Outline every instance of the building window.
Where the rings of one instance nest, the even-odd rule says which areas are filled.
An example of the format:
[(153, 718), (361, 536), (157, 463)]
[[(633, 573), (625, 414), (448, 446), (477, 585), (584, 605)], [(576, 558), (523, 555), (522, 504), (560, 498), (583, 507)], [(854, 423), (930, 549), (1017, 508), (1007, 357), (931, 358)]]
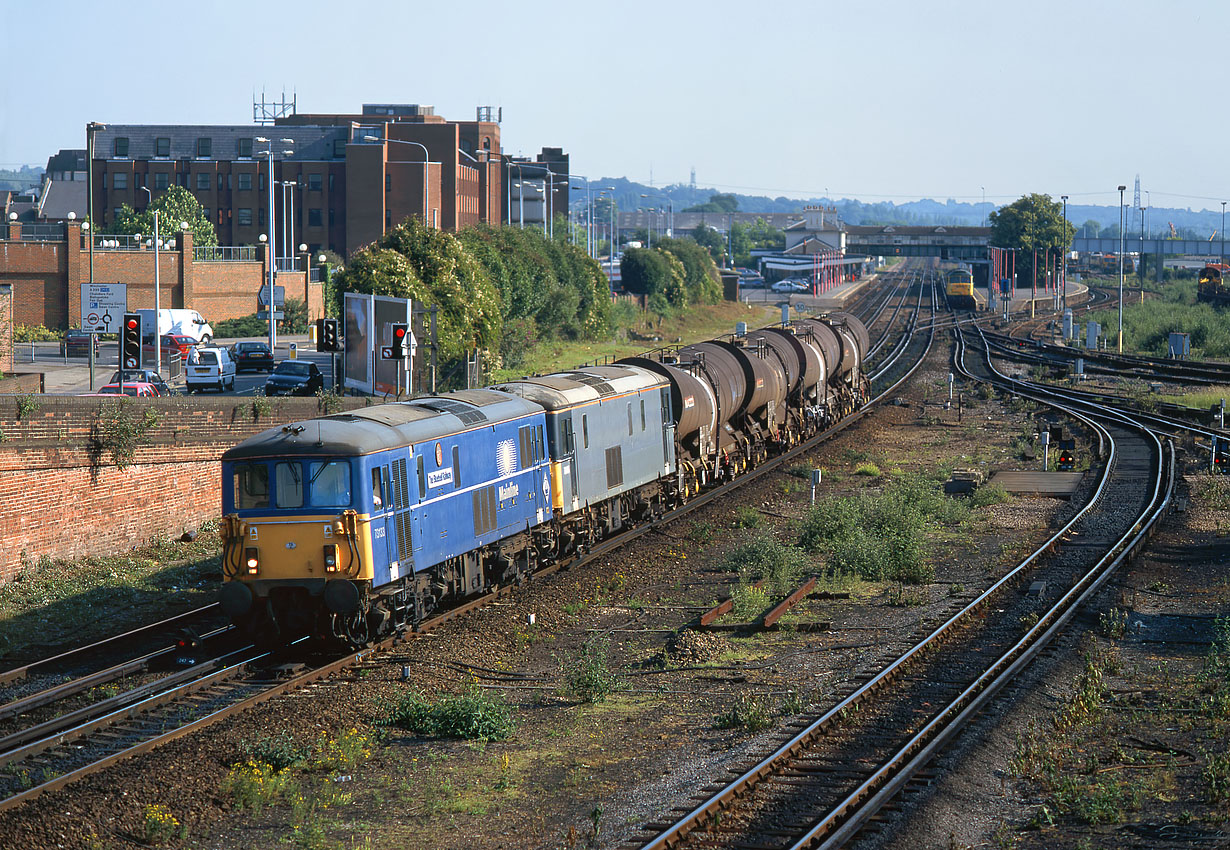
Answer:
[(312, 191), (321, 191), (322, 187), (322, 176), (318, 173), (310, 173), (308, 176), (308, 189)]
[(159, 157), (170, 157), (170, 141), (169, 137), (157, 137), (155, 147), (155, 155)]
[(258, 175), (258, 187), (260, 191), (264, 191), (266, 187), (265, 180), (265, 176), (263, 173)]
[(202, 172), (197, 174), (197, 178), (196, 183), (198, 191), (209, 191), (211, 186), (210, 174)]
[(106, 191), (107, 188), (107, 175), (105, 171), (101, 175), (101, 188)]
[(202, 137), (197, 139), (197, 154), (198, 158), (207, 158), (211, 156), (212, 148), (212, 139), (208, 137)]
[(332, 172), (328, 176), (328, 188), (330, 192), (334, 191), (334, 180), (335, 176)]
[(322, 210), (318, 208), (309, 208), (308, 213), (308, 225), (312, 227), (318, 227), (322, 226)]
[(169, 174), (165, 172), (156, 172), (154, 175), (154, 188), (164, 190), (168, 188), (169, 184)]
[(328, 212), (328, 222), (330, 227), (333, 227), (335, 223), (335, 212), (331, 207)]
[(333, 157), (337, 159), (344, 159), (347, 140), (343, 138), (333, 140)]
[(176, 175), (176, 181), (178, 186), (185, 188), (187, 188), (188, 184), (188, 175), (185, 171)]
[(237, 211), (237, 224), (240, 226), (252, 226), (252, 210), (249, 208), (239, 208)]
[(210, 220), (211, 212), (210, 208), (204, 207), (202, 210), (205, 220)]
[(391, 183), (391, 174), (386, 174), (385, 184), (385, 188), (386, 192), (391, 191), (392, 188)]
[(217, 188), (220, 193), (223, 189), (224, 184), (223, 181), (223, 175), (219, 173), (217, 176)]
[(240, 191), (252, 190), (252, 175), (249, 173), (238, 173), (238, 187)]
[(126, 137), (116, 137), (114, 141), (114, 156), (120, 158), (128, 157), (129, 153), (129, 139)]
[(116, 190), (126, 190), (128, 187), (128, 175), (125, 173), (118, 173), (113, 174), (113, 188)]
[(238, 141), (237, 153), (239, 157), (252, 157), (253, 141), (251, 138), (240, 138)]

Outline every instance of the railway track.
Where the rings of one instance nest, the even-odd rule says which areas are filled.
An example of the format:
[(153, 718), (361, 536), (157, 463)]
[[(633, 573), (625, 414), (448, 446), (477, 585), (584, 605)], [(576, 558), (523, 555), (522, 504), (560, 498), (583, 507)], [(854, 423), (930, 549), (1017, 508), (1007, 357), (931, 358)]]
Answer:
[[(72, 708), (51, 712), (54, 698), (40, 705), (53, 715), (47, 720), (0, 738), (0, 811), (10, 810), (44, 794), (64, 788), (79, 779), (150, 750), (288, 692), (301, 689), (340, 670), (363, 662), (375, 652), (388, 649), (497, 599), (511, 591), (507, 587), (470, 600), (421, 624), (415, 633), (399, 635), (356, 653), (296, 660), (278, 659), (248, 647), (141, 685), (81, 711)], [(583, 558), (551, 565), (535, 573), (539, 576), (601, 558), (625, 544), (730, 493), (739, 486), (794, 461), (868, 413), (870, 405), (810, 440), (764, 463), (728, 485), (710, 490), (660, 519), (604, 541), (588, 550)], [(906, 379), (912, 370), (903, 357), (907, 347), (897, 344), (892, 387)], [(933, 332), (916, 343), (917, 367), (930, 349)], [(73, 693), (80, 695), (87, 677), (116, 676), (113, 670), (84, 672)], [(913, 312), (912, 328), (921, 306), (921, 297)], [(873, 378), (888, 381), (884, 368)], [(22, 677), (18, 671), (12, 671), (14, 681)]]
[(1059, 633), (1077, 609), (1103, 586), (1117, 566), (1138, 549), (1169, 504), (1174, 478), (1174, 452), (1145, 427), (1120, 414), (1018, 384), (995, 371), (985, 346), (981, 363), (967, 362), (965, 338), (959, 332), (953, 367), (972, 380), (989, 381), (1068, 412), (1099, 434), (1104, 464), (1092, 497), (1071, 521), (1003, 578), (955, 611), (906, 652), (883, 657), (883, 667), (825, 713), (807, 722), (764, 758), (731, 769), (735, 780), (716, 784), (672, 813), (671, 820), (647, 826), (652, 833), (627, 846), (640, 848), (743, 847), (771, 848), (840, 847), (854, 837), (883, 807), (913, 781), (937, 752), (956, 737), (967, 722)]

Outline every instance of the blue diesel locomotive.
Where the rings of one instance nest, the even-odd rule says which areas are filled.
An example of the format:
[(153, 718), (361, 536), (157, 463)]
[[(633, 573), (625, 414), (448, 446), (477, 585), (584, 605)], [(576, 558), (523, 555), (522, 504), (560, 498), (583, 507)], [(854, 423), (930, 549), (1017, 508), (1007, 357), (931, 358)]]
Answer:
[(295, 422), (259, 433), (223, 454), (223, 609), (254, 641), (274, 646), (305, 634), (356, 647), (422, 620), (441, 607), (519, 579), (539, 565), (573, 555), (625, 528), (675, 508), (709, 484), (732, 477), (857, 409), (868, 393), (861, 365), (869, 344), (863, 323), (848, 314), (834, 314), (745, 335), (499, 385), (381, 405)]

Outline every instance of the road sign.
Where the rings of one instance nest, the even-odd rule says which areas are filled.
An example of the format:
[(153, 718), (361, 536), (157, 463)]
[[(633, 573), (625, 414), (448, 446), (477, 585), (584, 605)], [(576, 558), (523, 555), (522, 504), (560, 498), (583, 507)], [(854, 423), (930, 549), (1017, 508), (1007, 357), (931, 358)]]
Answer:
[(116, 283), (86, 283), (81, 285), (81, 304), (82, 330), (93, 333), (119, 333), (122, 316), (127, 310), (127, 285)]
[[(285, 287), (274, 285), (274, 303), (275, 307), (280, 308), (284, 306), (285, 300)], [(267, 305), (269, 300), (268, 295), (269, 291), (268, 284), (259, 289), (258, 298), (259, 304), (263, 307)]]

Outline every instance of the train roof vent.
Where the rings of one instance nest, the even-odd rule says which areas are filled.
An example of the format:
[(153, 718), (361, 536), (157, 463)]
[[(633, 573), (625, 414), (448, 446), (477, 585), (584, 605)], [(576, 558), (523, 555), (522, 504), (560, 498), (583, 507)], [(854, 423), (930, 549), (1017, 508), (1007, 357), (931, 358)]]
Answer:
[(416, 405), (440, 412), (452, 414), (458, 417), (462, 423), (468, 425), (487, 421), (487, 415), (467, 404), (449, 399), (439, 398), (432, 398), (428, 400), (416, 400)]
[(583, 372), (575, 371), (560, 374), (594, 389), (602, 396), (611, 395), (615, 392), (612, 386), (608, 383), (600, 378)]

